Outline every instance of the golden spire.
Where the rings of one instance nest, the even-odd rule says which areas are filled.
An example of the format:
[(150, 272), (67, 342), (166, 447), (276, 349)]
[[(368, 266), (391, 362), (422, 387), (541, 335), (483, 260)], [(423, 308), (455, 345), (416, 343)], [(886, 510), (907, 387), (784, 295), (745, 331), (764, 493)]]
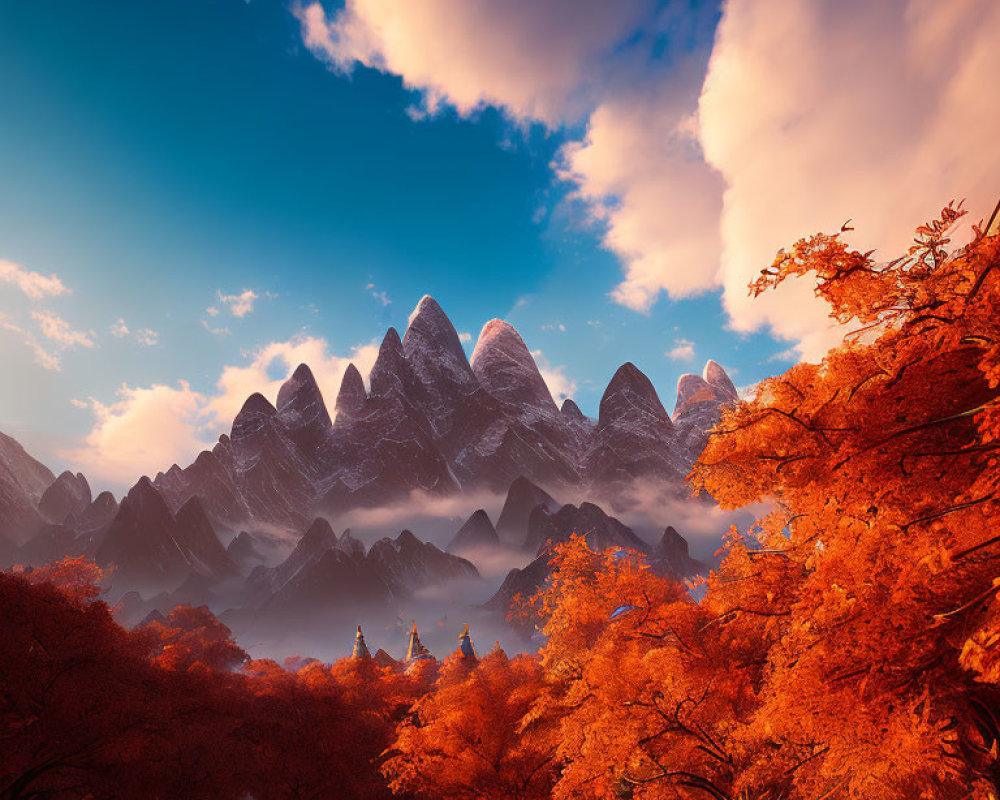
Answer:
[(466, 621), (463, 632), (458, 636), (459, 646), (458, 652), (465, 658), (476, 659), (478, 658), (470, 635), (468, 622)]
[(414, 622), (410, 637), (409, 644), (405, 660), (410, 661), (417, 658), (426, 657), (430, 657), (429, 651), (420, 641), (417, 630), (417, 624)]

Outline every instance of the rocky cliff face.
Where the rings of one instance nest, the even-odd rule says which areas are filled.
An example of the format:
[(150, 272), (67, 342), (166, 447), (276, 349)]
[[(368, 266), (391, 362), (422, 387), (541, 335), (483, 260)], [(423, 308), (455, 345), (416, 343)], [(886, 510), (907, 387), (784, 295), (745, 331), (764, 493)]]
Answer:
[(502, 545), (520, 549), (526, 547), (529, 517), (536, 508), (540, 506), (551, 513), (556, 511), (562, 506), (544, 490), (522, 476), (514, 480), (510, 485), (496, 527), (498, 537)]
[(598, 420), (585, 461), (585, 469), (592, 482), (606, 486), (622, 486), (632, 481), (653, 479), (680, 486), (690, 466), (685, 455), (676, 449), (674, 426), (649, 379), (631, 363), (626, 363), (616, 372), (601, 399)]
[(36, 507), (46, 489), (55, 481), (55, 476), (43, 465), (30, 456), (16, 440), (0, 433), (0, 557), (11, 554), (14, 548), (26, 541), (39, 530), (44, 521)]
[(529, 516), (525, 548), (540, 555), (554, 545), (568, 540), (573, 534), (584, 537), (591, 549), (601, 551), (612, 547), (632, 549), (645, 554), (650, 549), (633, 531), (614, 517), (608, 515), (599, 506), (585, 501), (578, 506), (567, 503), (553, 514), (543, 505), (537, 506)]
[(38, 510), (46, 520), (52, 523), (62, 523), (69, 515), (82, 513), (90, 504), (92, 499), (90, 486), (83, 474), (64, 471), (43, 493), (38, 503)]
[(302, 537), (293, 551), (284, 562), (274, 567), (258, 567), (250, 575), (246, 584), (243, 602), (246, 608), (259, 609), (266, 615), (291, 612), (306, 613), (371, 604), (384, 605), (396, 600), (405, 600), (421, 588), (454, 579), (478, 577), (478, 572), (470, 562), (444, 552), (433, 545), (419, 540), (407, 529), (394, 539), (384, 538), (375, 543), (368, 551), (346, 531), (339, 540), (326, 520), (317, 519)]
[(711, 360), (706, 363), (702, 375), (686, 374), (679, 379), (674, 415), (677, 447), (692, 464), (707, 444), (709, 431), (719, 422), (722, 409), (727, 404), (738, 402), (737, 390), (721, 365)]
[(510, 570), (497, 592), (482, 607), (506, 615), (515, 594), (527, 599), (535, 594), (550, 576), (551, 547), (567, 540), (573, 535), (583, 536), (591, 549), (602, 551), (612, 547), (641, 552), (656, 574), (678, 580), (705, 573), (707, 565), (690, 557), (687, 542), (673, 527), (667, 527), (658, 543), (652, 548), (619, 520), (591, 502), (578, 505), (566, 504), (553, 513), (544, 504), (539, 504), (531, 511), (527, 523), (526, 547), (537, 546), (536, 556), (527, 566)]

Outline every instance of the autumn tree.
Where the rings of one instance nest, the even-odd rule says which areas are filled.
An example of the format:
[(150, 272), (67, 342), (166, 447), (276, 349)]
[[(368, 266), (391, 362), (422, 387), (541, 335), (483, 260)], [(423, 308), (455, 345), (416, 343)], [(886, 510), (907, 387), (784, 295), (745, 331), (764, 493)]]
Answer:
[(230, 629), (218, 621), (207, 607), (175, 606), (162, 621), (152, 621), (141, 627), (141, 633), (149, 644), (155, 663), (167, 669), (178, 669), (205, 668), (215, 670), (231, 670), (249, 660), (249, 656), (233, 641)]
[(368, 672), (340, 662), (331, 668), (309, 659), (296, 673), (269, 661), (254, 661), (237, 670), (247, 655), (233, 643), (229, 631), (205, 609), (177, 608), (162, 621), (128, 632), (116, 624), (89, 577), (100, 577), (90, 564), (75, 561), (23, 574), (0, 573), (0, 769), (0, 800), (41, 797), (182, 800), (244, 800), (248, 798), (388, 798), (390, 794), (377, 760), (392, 738), (398, 706), (408, 707), (425, 687), (417, 678), (377, 668)]
[(727, 509), (762, 502), (774, 508), (747, 536), (731, 531), (697, 604), (683, 588), (650, 575), (635, 553), (593, 553), (576, 540), (557, 548), (552, 579), (533, 602), (549, 640), (541, 652), (548, 682), (526, 718), (552, 720), (560, 772), (553, 796), (769, 800), (781, 798), (994, 798), (998, 792), (1000, 736), (1000, 603), (1000, 535), (996, 532), (1000, 379), (1000, 240), (975, 229), (972, 243), (949, 252), (949, 233), (962, 212), (950, 205), (938, 219), (919, 229), (912, 249), (888, 264), (848, 248), (841, 234), (813, 236), (780, 255), (751, 288), (757, 294), (792, 276), (812, 275), (834, 318), (855, 330), (819, 364), (803, 363), (761, 384), (754, 399), (727, 410), (691, 476), (694, 490), (707, 490)]
[[(163, 670), (151, 661), (148, 641), (117, 626), (105, 602), (85, 600), (95, 594), (74, 580), (63, 587), (37, 580), (37, 572), (26, 576), (0, 574), (0, 788), (0, 798), (75, 797), (130, 798), (148, 797), (239, 798), (238, 776), (226, 767), (225, 744), (234, 730), (233, 704), (220, 699), (233, 688), (235, 677)], [(59, 569), (54, 576), (79, 575), (79, 571)]]
[(481, 659), (470, 659), (458, 653), (446, 659), (431, 690), (414, 705), (410, 714), (402, 721), (383, 768), (394, 791), (410, 791), (420, 797), (477, 800), (541, 800), (548, 797), (554, 776), (554, 746), (549, 740), (524, 732), (524, 718), (541, 691), (544, 679), (541, 664), (532, 656), (509, 657), (498, 647)]
[(709, 581), (705, 605), (718, 630), (761, 641), (767, 646), (767, 662), (752, 722), (742, 734), (747, 750), (757, 755), (735, 781), (732, 795), (760, 796), (761, 787), (777, 786), (788, 797), (989, 798), (999, 791), (1000, 605), (1000, 536), (997, 531), (1000, 416), (1000, 239), (975, 229), (971, 243), (948, 254), (949, 233), (963, 212), (949, 205), (938, 219), (920, 228), (907, 254), (886, 264), (848, 247), (841, 234), (811, 236), (780, 255), (751, 287), (758, 294), (793, 276), (814, 275), (817, 294), (830, 304), (832, 317), (857, 331), (818, 364), (802, 363), (760, 385), (754, 399), (727, 411), (694, 470), (694, 487), (708, 490), (725, 508), (770, 501), (776, 509), (760, 523), (754, 542), (735, 541), (720, 569)]
[(756, 706), (754, 691), (763, 674), (763, 649), (759, 635), (738, 635), (731, 627), (719, 626), (711, 606), (695, 602), (687, 586), (653, 574), (638, 553), (620, 550), (594, 553), (582, 538), (575, 536), (554, 550), (552, 579), (532, 601), (548, 639), (540, 654), (548, 682), (524, 722), (548, 721), (543, 734), (555, 746), (560, 776), (553, 793), (554, 798), (601, 797), (634, 797), (655, 798), (700, 797), (730, 798), (741, 767), (741, 736)]

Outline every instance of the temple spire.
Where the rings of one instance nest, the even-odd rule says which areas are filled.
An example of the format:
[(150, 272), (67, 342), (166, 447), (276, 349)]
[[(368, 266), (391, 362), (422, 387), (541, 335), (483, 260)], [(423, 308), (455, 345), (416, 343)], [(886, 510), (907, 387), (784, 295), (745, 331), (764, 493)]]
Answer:
[(469, 631), (469, 625), (466, 621), (463, 633), (458, 637), (459, 645), (459, 651), (464, 658), (474, 659), (478, 659)]
[(366, 644), (362, 630), (360, 625), (358, 625), (353, 651), (352, 657), (356, 659), (371, 659), (371, 654)]
[(430, 656), (429, 650), (420, 642), (415, 621), (410, 636), (409, 645), (407, 650), (406, 659), (408, 662), (416, 659)]

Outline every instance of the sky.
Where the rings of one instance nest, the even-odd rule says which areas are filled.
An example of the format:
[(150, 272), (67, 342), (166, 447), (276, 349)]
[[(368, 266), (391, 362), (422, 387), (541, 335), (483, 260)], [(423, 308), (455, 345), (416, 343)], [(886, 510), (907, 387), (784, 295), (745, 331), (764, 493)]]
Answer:
[(301, 360), (311, 365), (330, 404), (351, 360), (366, 374), (388, 325), (401, 330), (421, 295), (432, 294), (451, 317), (470, 355), (481, 326), (496, 316), (513, 323), (534, 353), (557, 400), (570, 395), (592, 416), (615, 368), (630, 360), (648, 375), (671, 411), (679, 376), (715, 359), (745, 388), (804, 359), (817, 360), (840, 336), (803, 280), (751, 302), (745, 287), (781, 248), (852, 219), (851, 244), (892, 257), (908, 245), (913, 229), (951, 199), (965, 199), (972, 220), (988, 216), (1000, 194), (1000, 96), (991, 88), (1000, 69), (1000, 6), (990, 0), (813, 0), (728, 0), (708, 3), (653, 0), (350, 0), (339, 3), (216, 0), (0, 2), (0, 427), (53, 469), (83, 470), (95, 488), (125, 489), (139, 475), (186, 463), (228, 429), (243, 400), (255, 390), (270, 395)]

